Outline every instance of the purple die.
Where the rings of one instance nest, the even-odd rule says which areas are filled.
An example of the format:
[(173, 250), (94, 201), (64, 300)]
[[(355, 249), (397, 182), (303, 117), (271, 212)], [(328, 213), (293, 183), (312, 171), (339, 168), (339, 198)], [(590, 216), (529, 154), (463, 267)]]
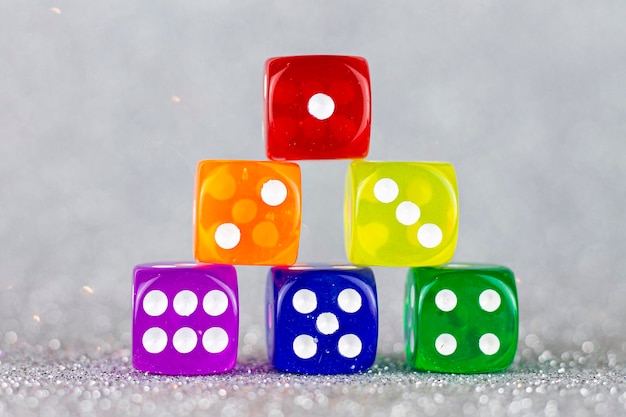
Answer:
[(378, 334), (378, 313), (376, 287), (373, 273), (370, 268), (347, 265), (300, 265), (289, 267), (273, 267), (268, 274), (266, 300), (267, 349), (270, 362), (277, 370), (291, 372), (311, 374), (332, 374), (361, 372), (369, 368), (375, 360)]
[(176, 375), (192, 375), (220, 373), (232, 369), (236, 362), (238, 343), (239, 312), (237, 278), (235, 268), (229, 265), (197, 264), (198, 263), (157, 263), (137, 265), (134, 270), (133, 301), (133, 365), (137, 370), (154, 373)]

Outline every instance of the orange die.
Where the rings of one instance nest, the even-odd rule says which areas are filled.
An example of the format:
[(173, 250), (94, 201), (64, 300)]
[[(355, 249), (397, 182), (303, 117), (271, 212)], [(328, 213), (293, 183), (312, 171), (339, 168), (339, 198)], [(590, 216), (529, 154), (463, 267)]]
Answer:
[(197, 261), (211, 263), (254, 265), (290, 265), (296, 262), (298, 251), (301, 220), (301, 176), (299, 167), (296, 163), (260, 161), (223, 161), (207, 160), (198, 162), (196, 178), (194, 213), (194, 254)]

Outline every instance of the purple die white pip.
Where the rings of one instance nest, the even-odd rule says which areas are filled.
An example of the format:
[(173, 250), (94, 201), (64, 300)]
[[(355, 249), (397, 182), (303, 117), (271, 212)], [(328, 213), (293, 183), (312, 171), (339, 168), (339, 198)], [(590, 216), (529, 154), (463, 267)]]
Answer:
[(299, 265), (272, 268), (268, 274), (266, 300), (267, 349), (270, 362), (278, 371), (312, 374), (333, 374), (361, 372), (368, 369), (375, 361), (378, 332), (378, 312), (376, 286), (371, 268), (348, 265)]
[(236, 361), (238, 345), (239, 312), (237, 278), (235, 268), (229, 265), (186, 263), (153, 263), (139, 265), (134, 268), (133, 299), (132, 353), (134, 367), (139, 371), (173, 375), (195, 375), (220, 373), (232, 369)]

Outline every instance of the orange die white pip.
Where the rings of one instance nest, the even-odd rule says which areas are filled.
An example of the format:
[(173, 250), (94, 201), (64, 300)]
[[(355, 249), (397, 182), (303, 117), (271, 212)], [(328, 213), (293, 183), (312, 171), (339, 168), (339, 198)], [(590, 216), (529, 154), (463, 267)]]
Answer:
[(198, 163), (196, 177), (194, 211), (194, 254), (197, 261), (209, 263), (248, 265), (290, 265), (296, 262), (298, 252), (301, 221), (301, 175), (299, 165), (289, 162), (230, 160), (205, 160)]

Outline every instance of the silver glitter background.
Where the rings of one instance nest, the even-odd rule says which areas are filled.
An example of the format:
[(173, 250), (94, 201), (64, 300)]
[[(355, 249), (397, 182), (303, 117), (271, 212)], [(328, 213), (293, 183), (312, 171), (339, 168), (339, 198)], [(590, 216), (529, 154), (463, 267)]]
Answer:
[[(342, 1), (108, 0), (3, 0), (0, 4), (0, 416), (178, 415), (237, 416), (449, 416), (454, 415), (577, 416), (626, 414), (626, 224), (623, 213), (626, 206), (626, 2), (619, 0)], [(414, 373), (407, 369), (402, 351), (402, 308), (404, 268), (377, 268), (381, 329), (377, 365), (367, 374), (329, 377), (277, 374), (265, 360), (261, 294), (268, 268), (240, 267), (241, 339), (239, 366), (230, 375), (187, 378), (152, 376), (135, 372), (129, 362), (131, 267), (140, 262), (190, 259), (192, 189), (196, 161), (210, 158), (264, 159), (261, 125), (262, 69), (266, 57), (310, 53), (355, 54), (369, 59), (373, 88), (372, 160), (446, 160), (455, 164), (459, 181), (461, 222), (456, 261), (495, 262), (512, 267), (520, 281), (520, 345), (514, 366), (506, 373), (469, 376)], [(303, 162), (304, 224), (300, 261), (344, 261), (342, 229), (343, 182), (347, 161)]]

